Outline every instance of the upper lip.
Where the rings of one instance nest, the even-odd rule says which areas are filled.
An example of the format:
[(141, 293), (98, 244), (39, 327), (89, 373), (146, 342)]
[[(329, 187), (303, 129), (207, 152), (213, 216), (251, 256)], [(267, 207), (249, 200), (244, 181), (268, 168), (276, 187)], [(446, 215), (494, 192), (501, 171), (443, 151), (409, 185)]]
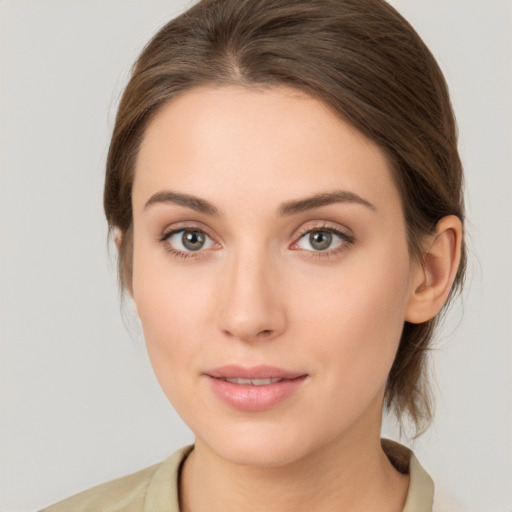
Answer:
[(233, 378), (252, 379), (267, 379), (271, 378), (288, 379), (293, 379), (307, 375), (305, 373), (289, 371), (277, 367), (266, 365), (261, 365), (248, 367), (237, 365), (227, 365), (207, 370), (204, 374), (211, 377), (221, 379)]

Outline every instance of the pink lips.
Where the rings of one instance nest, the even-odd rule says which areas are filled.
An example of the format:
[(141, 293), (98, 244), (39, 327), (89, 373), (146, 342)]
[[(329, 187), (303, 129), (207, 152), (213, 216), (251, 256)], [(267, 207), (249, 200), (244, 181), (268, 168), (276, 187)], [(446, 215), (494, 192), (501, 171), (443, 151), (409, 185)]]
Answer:
[(216, 396), (230, 406), (240, 410), (257, 412), (266, 410), (274, 406), (288, 397), (300, 388), (306, 379), (308, 375), (286, 371), (282, 369), (265, 365), (248, 368), (235, 365), (229, 365), (209, 370), (205, 373)]

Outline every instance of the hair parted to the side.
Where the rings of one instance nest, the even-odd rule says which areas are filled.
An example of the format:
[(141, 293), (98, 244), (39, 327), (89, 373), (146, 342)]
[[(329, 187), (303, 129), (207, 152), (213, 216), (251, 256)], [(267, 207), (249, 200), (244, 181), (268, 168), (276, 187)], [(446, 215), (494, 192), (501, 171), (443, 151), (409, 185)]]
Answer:
[[(131, 195), (136, 157), (148, 123), (162, 105), (188, 90), (200, 86), (240, 85), (250, 87), (288, 86), (302, 91), (320, 100), (382, 148), (388, 156), (402, 200), (411, 257), (421, 260), (423, 236), (431, 233), (442, 216), (453, 214), (464, 220), (462, 170), (457, 148), (456, 126), (444, 77), (431, 53), (414, 30), (395, 10), (382, 0), (203, 0), (164, 26), (147, 45), (136, 62), (120, 103), (107, 159), (104, 206), (110, 229), (120, 230), (119, 275), (122, 288), (130, 287), (132, 268), (132, 210)], [(385, 406), (400, 419), (408, 414), (419, 433), (430, 423), (432, 413), (430, 393), (426, 377), (426, 359), (437, 318), (421, 324), (405, 323), (398, 351), (388, 379)], [(461, 260), (451, 295), (462, 286), (466, 258), (463, 244)]]

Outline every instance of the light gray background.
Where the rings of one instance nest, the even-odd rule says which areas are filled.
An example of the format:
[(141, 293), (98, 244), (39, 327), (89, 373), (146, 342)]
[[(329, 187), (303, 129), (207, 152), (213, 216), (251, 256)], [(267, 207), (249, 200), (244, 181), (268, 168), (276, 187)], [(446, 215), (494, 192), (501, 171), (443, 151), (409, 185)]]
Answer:
[[(161, 392), (149, 366), (136, 321), (128, 320), (130, 335), (123, 325), (112, 261), (107, 254), (105, 224), (102, 213), (103, 167), (118, 96), (139, 49), (162, 23), (191, 3), (180, 0), (0, 0), (0, 52), (1, 277), (1, 510), (12, 512), (33, 510), (98, 483), (158, 462), (192, 438)], [(450, 85), (461, 134), (460, 146), (467, 177), (471, 263), (463, 314), (458, 302), (433, 357), (437, 386), (437, 416), (433, 428), (413, 445), (416, 454), (438, 483), (471, 504), (472, 510), (483, 512), (512, 511), (512, 199), (512, 101), (512, 3), (508, 0), (393, 0), (393, 4), (412, 22), (439, 60)], [(397, 435), (392, 425), (386, 426), (387, 435)], [(129, 320), (132, 307), (128, 303), (125, 312)]]

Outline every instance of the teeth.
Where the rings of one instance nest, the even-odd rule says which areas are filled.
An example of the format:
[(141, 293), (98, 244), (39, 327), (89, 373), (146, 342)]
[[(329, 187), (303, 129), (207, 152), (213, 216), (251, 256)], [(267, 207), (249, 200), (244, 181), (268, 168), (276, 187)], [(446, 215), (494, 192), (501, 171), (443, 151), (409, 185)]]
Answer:
[(277, 378), (255, 379), (233, 378), (227, 378), (222, 380), (224, 380), (232, 384), (245, 385), (261, 386), (268, 385), (281, 381), (283, 379)]

